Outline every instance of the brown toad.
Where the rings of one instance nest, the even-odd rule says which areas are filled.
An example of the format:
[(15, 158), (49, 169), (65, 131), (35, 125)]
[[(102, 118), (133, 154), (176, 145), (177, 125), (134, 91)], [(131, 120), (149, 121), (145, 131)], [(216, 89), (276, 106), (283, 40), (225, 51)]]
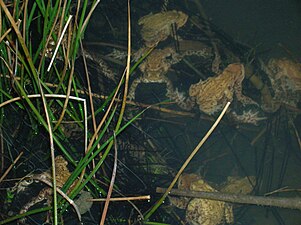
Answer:
[(254, 176), (244, 177), (229, 176), (226, 182), (222, 184), (222, 186), (219, 190), (222, 192), (228, 193), (239, 194), (248, 194), (252, 192), (254, 187), (256, 183), (256, 179)]
[(168, 36), (172, 34), (172, 27), (174, 23), (175, 25), (175, 29), (179, 29), (180, 27), (184, 26), (187, 21), (188, 17), (186, 14), (180, 11), (173, 10), (171, 11), (159, 12), (159, 13), (147, 15), (139, 19), (138, 24), (142, 26), (141, 33), (141, 35), (147, 47), (152, 47), (156, 46), (159, 42), (165, 40)]
[(225, 106), (227, 102), (232, 101), (234, 93), (236, 94), (237, 100), (244, 104), (253, 104), (258, 105), (253, 100), (247, 97), (242, 94), (242, 82), (245, 76), (245, 72), (243, 64), (238, 63), (234, 63), (228, 65), (221, 74), (218, 75), (192, 85), (189, 90), (189, 96), (196, 98), (196, 102), (199, 106), (199, 109), (209, 115), (213, 114), (221, 110)]
[[(70, 176), (71, 174), (68, 168), (67, 169), (68, 162), (60, 155), (59, 155), (55, 157), (56, 182), (56, 184), (58, 188), (62, 188)], [(38, 203), (42, 201), (47, 200), (47, 204), (50, 205), (52, 200), (52, 187), (45, 187), (39, 192), (38, 196), (32, 198), (29, 202), (24, 205), (20, 211), (20, 215), (26, 212), (33, 206)], [(44, 180), (48, 182), (48, 183), (52, 183), (52, 179), (51, 170), (48, 170), (40, 174), (36, 174), (31, 177), (34, 180)]]
[(173, 85), (166, 75), (172, 64), (177, 63), (180, 59), (174, 49), (168, 47), (163, 49), (154, 49), (147, 57), (144, 61), (139, 67), (143, 75), (134, 80), (131, 85), (128, 96), (129, 99), (135, 99), (135, 93), (137, 86), (141, 83), (166, 83), (167, 94), (165, 95), (169, 96), (173, 91)]
[(267, 65), (262, 65), (263, 70), (266, 72), (270, 80), (274, 93), (273, 99), (267, 101), (264, 95), (262, 95), (262, 108), (266, 111), (270, 112), (274, 112), (279, 109), (282, 103), (289, 105), (293, 107), (296, 107), (301, 98), (301, 63), (296, 62), (288, 59), (270, 59)]
[[(189, 202), (189, 198), (177, 198), (182, 200), (172, 201), (176, 198), (170, 198), (171, 202), (176, 206), (180, 208), (186, 208), (186, 219), (190, 224), (195, 225), (215, 225), (227, 223), (233, 223), (233, 215), (232, 206), (231, 206), (224, 202), (204, 199), (198, 198), (192, 198)], [(199, 176), (195, 174), (184, 174), (180, 176), (178, 183), (178, 188), (182, 190), (214, 192), (218, 191), (211, 186)]]

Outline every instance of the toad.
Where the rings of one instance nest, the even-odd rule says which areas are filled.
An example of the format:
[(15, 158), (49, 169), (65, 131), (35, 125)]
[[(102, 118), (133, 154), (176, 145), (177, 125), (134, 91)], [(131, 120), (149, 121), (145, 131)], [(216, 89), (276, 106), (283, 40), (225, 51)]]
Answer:
[(139, 67), (143, 75), (134, 80), (131, 85), (128, 96), (129, 99), (135, 99), (135, 93), (137, 86), (141, 83), (166, 83), (167, 97), (173, 93), (173, 85), (166, 75), (172, 64), (177, 63), (180, 59), (174, 49), (168, 47), (163, 49), (154, 49), (147, 57), (144, 61)]
[(190, 86), (189, 93), (190, 97), (196, 98), (196, 102), (199, 106), (199, 109), (203, 112), (210, 115), (220, 111), (226, 104), (228, 102), (233, 100), (233, 96), (235, 93), (236, 99), (244, 105), (249, 104), (253, 104), (257, 105), (257, 103), (248, 97), (242, 94), (242, 82), (245, 76), (245, 72), (243, 64), (238, 63), (234, 63), (227, 66), (222, 73), (215, 76), (199, 82)]
[(142, 26), (141, 31), (141, 35), (147, 47), (152, 47), (156, 46), (159, 42), (164, 40), (168, 38), (168, 36), (172, 34), (173, 27), (175, 24), (175, 30), (179, 29), (180, 27), (184, 26), (187, 21), (188, 17), (186, 14), (180, 11), (173, 10), (171, 11), (167, 11), (161, 12), (154, 14), (150, 14), (143, 17), (139, 19), (138, 24)]
[(279, 109), (279, 108), (282, 103), (289, 105), (293, 107), (297, 107), (298, 102), (300, 102), (301, 94), (301, 63), (296, 62), (288, 59), (270, 59), (266, 66), (262, 64), (262, 69), (266, 72), (270, 80), (274, 93), (273, 99), (270, 101), (266, 101), (263, 95), (262, 98), (262, 108), (266, 111), (270, 112), (274, 112)]
[(220, 190), (221, 192), (237, 194), (248, 194), (252, 192), (254, 187), (256, 183), (256, 178), (253, 176), (245, 177), (229, 176), (228, 178), (227, 176), (227, 181), (220, 186), (222, 186)]
[[(233, 213), (232, 206), (224, 202), (204, 199), (198, 198), (192, 198), (189, 202), (189, 198), (184, 197), (180, 198), (172, 197), (170, 199), (172, 204), (179, 208), (186, 209), (186, 219), (190, 224), (195, 225), (215, 225), (227, 223), (233, 223)], [(184, 174), (180, 176), (178, 183), (178, 188), (181, 190), (201, 191), (212, 192), (217, 192), (217, 190), (210, 185), (204, 180), (199, 176), (195, 174)]]
[(186, 110), (191, 110), (194, 105), (194, 101), (188, 97), (182, 92), (180, 92), (176, 89), (174, 89), (172, 82), (166, 75), (168, 71), (172, 65), (181, 61), (185, 54), (179, 55), (181, 54), (176, 53), (174, 49), (169, 47), (162, 49), (154, 49), (147, 57), (144, 61), (139, 67), (143, 75), (133, 80), (129, 90), (128, 99), (132, 100), (135, 99), (135, 93), (137, 88), (140, 83), (162, 83), (166, 84), (166, 96), (176, 102), (179, 107)]
[[(56, 183), (58, 188), (62, 188), (70, 176), (71, 174), (68, 168), (67, 169), (68, 162), (60, 155), (59, 155), (55, 157), (56, 181)], [(20, 214), (26, 213), (31, 207), (42, 201), (47, 200), (47, 204), (50, 205), (52, 201), (52, 187), (45, 187), (40, 191), (38, 195), (32, 198), (29, 202), (24, 205), (20, 211)], [(45, 180), (49, 183), (52, 183), (52, 179), (51, 170), (48, 170), (44, 172), (39, 174), (34, 174), (31, 178), (34, 180)]]

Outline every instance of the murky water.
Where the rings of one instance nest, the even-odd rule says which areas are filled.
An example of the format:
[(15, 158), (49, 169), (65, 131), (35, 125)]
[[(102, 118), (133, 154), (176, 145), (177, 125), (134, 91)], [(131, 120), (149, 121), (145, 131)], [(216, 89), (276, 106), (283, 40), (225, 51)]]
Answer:
[[(128, 119), (149, 105), (156, 104), (153, 108), (148, 109), (137, 122), (118, 137), (118, 166), (116, 184), (120, 193), (114, 192), (114, 196), (125, 195), (152, 195), (151, 202), (134, 202), (142, 215), (147, 212), (161, 195), (155, 192), (156, 187), (167, 187), (183, 163), (211, 126), (219, 114), (226, 101), (232, 101), (231, 109), (208, 140), (185, 169), (185, 173), (195, 173), (201, 176), (216, 189), (220, 190), (230, 176), (238, 177), (255, 176), (257, 184), (251, 195), (262, 195), (272, 192), (271, 196), (298, 197), (301, 180), (299, 173), (301, 167), (300, 136), (300, 99), (282, 99), (282, 106), (275, 109), (266, 108), (267, 103), (263, 98), (267, 93), (262, 91), (266, 86), (272, 101), (278, 92), (263, 67), (271, 58), (285, 58), (296, 64), (300, 63), (301, 17), (301, 4), (298, 0), (252, 1), (219, 0), (203, 1), (169, 1), (164, 12), (174, 10), (181, 11), (189, 16), (185, 24), (173, 15), (169, 17), (165, 15), (158, 20), (153, 19), (147, 31), (153, 31), (153, 36), (143, 30), (140, 18), (147, 15), (162, 12), (162, 1), (131, 1), (132, 48), (133, 58), (142, 57), (137, 52), (144, 53), (154, 40), (158, 44), (153, 51), (157, 57), (148, 56), (130, 76), (130, 92), (133, 84), (138, 83), (133, 92), (135, 97), (130, 99), (139, 102), (128, 104), (126, 115)], [(92, 91), (98, 94), (107, 95), (113, 90), (125, 67), (124, 55), (127, 45), (127, 11), (125, 2), (115, 1), (103, 1), (99, 6), (92, 17), (83, 43), (91, 56), (88, 61), (92, 84)], [(262, 225), (301, 225), (301, 214), (299, 210), (233, 204), (234, 211), (234, 224)], [(46, 154), (39, 154), (48, 144), (48, 136), (43, 133), (35, 136), (28, 132), (30, 122), (23, 124), (25, 128), (13, 138), (26, 141), (25, 155), (29, 161), (23, 165), (21, 174), (16, 171), (12, 178), (22, 176), (32, 168), (36, 170), (49, 168)], [(167, 200), (149, 220), (170, 224), (187, 224), (186, 210), (176, 208)], [(138, 214), (129, 203), (110, 203), (107, 224), (127, 224), (137, 220)], [(97, 224), (100, 217), (100, 204), (94, 204), (90, 212), (82, 217), (86, 224)], [(70, 141), (65, 143), (79, 159), (83, 143), (80, 137), (73, 137), (71, 133)], [(264, 119), (247, 124), (236, 119), (232, 111), (239, 115), (245, 112), (254, 112), (256, 116)], [(109, 155), (106, 165), (97, 173), (98, 179), (110, 179), (113, 157)], [(206, 90), (199, 94), (198, 98), (191, 98), (190, 87), (201, 80), (205, 83), (198, 88)], [(32, 198), (29, 193), (19, 196), (13, 209), (16, 214), (26, 198)], [(240, 64), (244, 70), (234, 71), (231, 76), (223, 71), (231, 64)], [(73, 224), (74, 220), (73, 213), (66, 215), (66, 224)], [(242, 102), (241, 95), (251, 98), (256, 104)], [(80, 58), (76, 68), (80, 78), (83, 70)], [(211, 85), (204, 86), (217, 77), (226, 77)], [(97, 99), (94, 104), (99, 108), (104, 99)], [(293, 94), (281, 90), (283, 95), (288, 98)], [(300, 96), (301, 89), (292, 91), (295, 96)], [(193, 100), (194, 105), (186, 108), (188, 100)], [(300, 82), (301, 70), (294, 83)], [(114, 128), (110, 126), (107, 133), (111, 134)], [(254, 75), (261, 83), (253, 82)], [(44, 139), (38, 148), (36, 142)], [(39, 224), (32, 219), (28, 223)], [(202, 103), (199, 98), (207, 96)], [(18, 143), (12, 153), (17, 152)], [(12, 132), (6, 128), (7, 135)]]

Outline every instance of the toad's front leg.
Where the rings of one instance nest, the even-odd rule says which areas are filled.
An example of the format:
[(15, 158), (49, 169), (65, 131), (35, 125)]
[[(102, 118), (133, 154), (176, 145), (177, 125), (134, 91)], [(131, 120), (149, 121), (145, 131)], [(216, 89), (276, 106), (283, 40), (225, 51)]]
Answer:
[(237, 85), (234, 90), (236, 96), (238, 101), (242, 103), (244, 105), (254, 105), (258, 106), (258, 103), (254, 101), (254, 100), (247, 96), (243, 95), (242, 90), (242, 85)]

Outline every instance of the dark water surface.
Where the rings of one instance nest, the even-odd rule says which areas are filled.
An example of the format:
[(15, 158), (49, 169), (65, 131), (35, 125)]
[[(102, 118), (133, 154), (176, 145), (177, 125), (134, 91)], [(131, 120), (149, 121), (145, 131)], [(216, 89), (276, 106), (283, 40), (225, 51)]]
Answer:
[(208, 1), (202, 1), (207, 15), (212, 19), (213, 23), (237, 40), (250, 45), (254, 47), (258, 45), (260, 50), (272, 50), (272, 54), (276, 56), (283, 56), (284, 50), (280, 48), (278, 44), (281, 44), (298, 57), (300, 58), (301, 47), (300, 43), (301, 39), (301, 1), (297, 0), (245, 0), (241, 1), (237, 0), (212, 0)]

